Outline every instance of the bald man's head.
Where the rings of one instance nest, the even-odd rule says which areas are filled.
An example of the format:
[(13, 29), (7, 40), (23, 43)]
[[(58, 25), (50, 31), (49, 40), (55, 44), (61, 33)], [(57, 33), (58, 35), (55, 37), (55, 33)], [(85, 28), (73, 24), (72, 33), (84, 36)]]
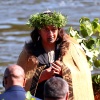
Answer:
[(4, 83), (5, 89), (6, 89), (14, 85), (19, 85), (23, 87), (25, 86), (25, 74), (23, 69), (21, 69), (23, 68), (15, 64), (14, 65), (8, 66), (5, 71), (4, 74)]
[(5, 71), (4, 73), (4, 77), (6, 77), (11, 76), (16, 78), (19, 77), (25, 77), (25, 74), (23, 69), (21, 69), (23, 68), (17, 65), (10, 65), (12, 66), (8, 66)]

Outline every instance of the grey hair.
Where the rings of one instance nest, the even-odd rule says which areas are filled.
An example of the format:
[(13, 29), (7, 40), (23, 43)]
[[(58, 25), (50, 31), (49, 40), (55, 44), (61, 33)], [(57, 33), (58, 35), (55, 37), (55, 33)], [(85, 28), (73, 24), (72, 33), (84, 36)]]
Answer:
[(45, 84), (44, 87), (44, 97), (47, 98), (59, 98), (57, 99), (64, 98), (65, 97), (68, 92), (69, 94), (69, 87), (67, 82), (63, 79), (59, 77), (53, 77), (49, 79), (48, 79)]

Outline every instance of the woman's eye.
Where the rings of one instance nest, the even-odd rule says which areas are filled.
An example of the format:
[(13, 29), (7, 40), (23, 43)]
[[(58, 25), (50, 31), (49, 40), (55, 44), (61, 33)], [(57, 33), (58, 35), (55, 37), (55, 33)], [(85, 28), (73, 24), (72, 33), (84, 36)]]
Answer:
[(55, 27), (53, 30), (52, 28), (52, 31), (56, 31)]

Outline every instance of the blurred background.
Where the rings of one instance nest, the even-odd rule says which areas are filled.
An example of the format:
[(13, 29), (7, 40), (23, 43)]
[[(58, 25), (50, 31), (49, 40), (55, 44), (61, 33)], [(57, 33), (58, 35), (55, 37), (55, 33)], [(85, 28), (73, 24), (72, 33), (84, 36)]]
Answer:
[(92, 20), (97, 17), (98, 18), (100, 18), (100, 0), (0, 0), (0, 91), (3, 91), (2, 82), (3, 74), (6, 67), (11, 64), (16, 63), (16, 62), (21, 51), (26, 40), (27, 41), (30, 39), (29, 35), (31, 31), (31, 30), (26, 24), (28, 19), (30, 15), (48, 10), (54, 11), (58, 11), (65, 15), (66, 16), (68, 16), (68, 22), (66, 27), (65, 28), (67, 31), (67, 28), (71, 26), (75, 29), (78, 29), (79, 27), (79, 19), (83, 16), (90, 18), (90, 20)]

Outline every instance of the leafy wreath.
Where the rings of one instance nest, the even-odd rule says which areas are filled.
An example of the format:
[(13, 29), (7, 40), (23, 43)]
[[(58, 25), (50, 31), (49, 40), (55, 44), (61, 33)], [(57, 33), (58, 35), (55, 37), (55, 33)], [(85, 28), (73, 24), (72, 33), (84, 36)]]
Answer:
[(54, 13), (50, 12), (48, 13), (42, 13), (38, 14), (40, 13), (34, 14), (32, 14), (29, 19), (27, 23), (28, 26), (29, 24), (29, 27), (41, 29), (43, 27), (48, 25), (52, 25), (58, 28), (64, 27), (66, 25), (67, 21), (67, 17), (63, 16), (60, 12), (52, 12)]

